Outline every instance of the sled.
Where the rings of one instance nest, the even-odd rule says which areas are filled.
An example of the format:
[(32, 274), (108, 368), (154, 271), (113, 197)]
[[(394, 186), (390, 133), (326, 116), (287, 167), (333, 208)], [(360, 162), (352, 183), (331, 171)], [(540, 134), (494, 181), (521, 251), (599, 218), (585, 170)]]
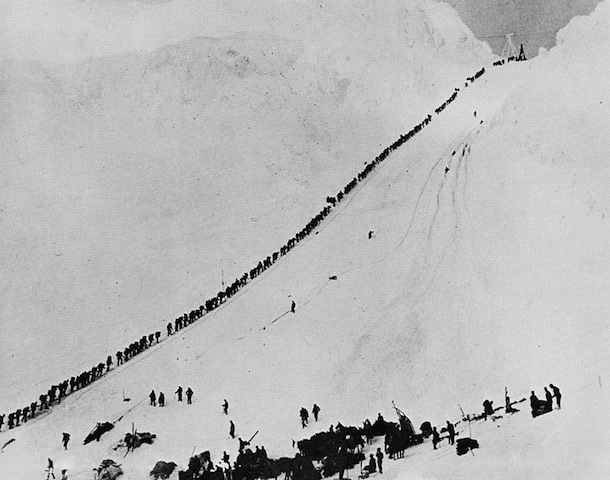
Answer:
[(532, 411), (532, 415), (534, 418), (543, 414), (548, 413), (552, 410), (549, 406), (546, 401), (541, 401), (536, 409)]
[(94, 428), (87, 436), (84, 441), (84, 445), (88, 444), (94, 440), (99, 441), (100, 437), (105, 433), (113, 429), (114, 425), (108, 422), (98, 423)]

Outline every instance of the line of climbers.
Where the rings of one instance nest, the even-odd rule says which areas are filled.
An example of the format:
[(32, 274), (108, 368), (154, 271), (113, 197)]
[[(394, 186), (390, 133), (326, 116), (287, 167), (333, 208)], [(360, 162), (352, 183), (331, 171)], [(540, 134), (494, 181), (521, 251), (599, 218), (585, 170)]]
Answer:
[[(432, 117), (429, 113), (422, 121), (387, 147), (371, 162), (345, 185), (345, 187), (334, 196), (326, 197), (327, 205), (298, 232), (292, 237), (277, 251), (258, 262), (259, 263), (214, 296), (208, 299), (196, 309), (182, 315), (166, 325), (167, 335), (170, 336), (211, 312), (233, 296), (251, 280), (256, 278), (269, 268), (281, 257), (285, 255), (310, 234), (332, 210), (341, 201), (383, 161), (395, 150), (412, 138), (431, 122)], [(36, 409), (43, 410), (48, 410), (55, 401), (60, 402), (61, 398), (92, 383), (110, 370), (112, 365), (112, 357), (108, 356), (105, 364), (100, 363), (91, 369), (51, 387), (48, 392), (39, 396), (40, 406), (34, 402), (22, 409), (18, 409), (9, 415), (8, 428), (13, 428), (20, 425), (20, 420), (24, 422), (35, 417)], [(153, 345), (154, 340), (159, 344), (161, 332), (157, 331), (132, 343), (122, 351), (117, 351), (116, 355), (117, 367)], [(446, 106), (457, 98), (458, 89), (456, 88), (448, 100), (435, 110), (438, 115)], [(486, 72), (484, 67), (472, 77), (468, 77), (468, 81), (472, 83)]]
[(524, 52), (523, 45), (524, 44), (521, 44), (519, 56), (515, 57), (516, 56), (509, 56), (509, 57), (505, 59), (503, 58), (498, 60), (493, 63), (493, 66), (501, 66), (507, 63), (512, 62), (517, 62), (526, 61), (527, 59)]
[[(49, 410), (54, 403), (60, 404), (62, 398), (70, 394), (87, 386), (100, 378), (111, 370), (113, 365), (113, 360), (110, 354), (105, 362), (101, 362), (94, 366), (90, 370), (86, 370), (56, 385), (52, 385), (47, 392), (40, 395), (38, 399), (39, 403), (35, 401), (29, 405), (10, 413), (7, 417), (7, 425), (9, 429), (17, 427), (31, 419), (35, 418), (38, 413)], [(134, 357), (156, 343), (160, 342), (161, 332), (159, 331), (142, 337), (137, 342), (133, 342), (122, 351), (117, 351), (116, 356), (118, 366)], [(2, 429), (5, 415), (3, 413), (0, 417), (0, 430)]]

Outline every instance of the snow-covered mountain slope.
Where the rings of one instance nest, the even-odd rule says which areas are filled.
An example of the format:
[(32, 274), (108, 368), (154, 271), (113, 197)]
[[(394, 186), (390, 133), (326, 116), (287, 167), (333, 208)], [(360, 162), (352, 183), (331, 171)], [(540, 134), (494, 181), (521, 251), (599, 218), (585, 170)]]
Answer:
[(285, 241), (319, 210), (327, 194), (336, 192), (354, 172), (446, 96), (454, 83), (490, 59), (489, 49), (476, 40), (447, 6), (421, 1), (331, 2), (323, 8), (315, 2), (281, 2), (277, 10), (255, 8), (232, 26), (263, 29), (264, 33), (238, 33), (226, 38), (193, 38), (146, 53), (114, 55), (60, 67), (47, 67), (40, 63), (4, 62), (2, 70), (0, 129), (2, 154), (0, 199), (3, 234), (0, 241), (2, 345), (3, 356), (0, 378), (8, 391), (0, 400), (0, 410), (13, 409), (55, 384), (93, 365), (148, 332), (164, 328), (164, 324), (217, 292), (223, 278), (229, 282)]
[(201, 36), (226, 37), (245, 31), (260, 31), (326, 49), (340, 45), (365, 43), (372, 46), (397, 40), (412, 44), (420, 44), (422, 38), (433, 36), (435, 48), (452, 49), (457, 56), (469, 55), (465, 50), (486, 50), (463, 24), (456, 13), (444, 3), (431, 0), (241, 0), (237, 6), (233, 0), (173, 0), (166, 2), (139, 2), (119, 0), (84, 0), (77, 2), (66, 0), (51, 0), (37, 4), (25, 4), (10, 0), (0, 0), (0, 5), (12, 25), (1, 33), (5, 47), (0, 52), (0, 58), (39, 60), (47, 64), (87, 59), (92, 57), (138, 51), (148, 53), (160, 47)]
[[(603, 386), (608, 370), (604, 318), (575, 314), (582, 307), (563, 281), (547, 278), (562, 266), (571, 277), (573, 291), (582, 292), (592, 276), (577, 271), (578, 255), (571, 248), (573, 236), (587, 226), (591, 244), (601, 245), (603, 226), (592, 227), (579, 202), (563, 201), (561, 188), (522, 214), (516, 199), (533, 193), (532, 182), (546, 193), (559, 174), (550, 172), (550, 180), (542, 179), (541, 170), (550, 168), (537, 157), (530, 158), (529, 167), (508, 165), (511, 137), (504, 134), (515, 126), (506, 113), (521, 100), (519, 82), (532, 86), (543, 65), (519, 64), (493, 69), (467, 90), (417, 137), (395, 153), (333, 213), (313, 235), (221, 309), (67, 399), (49, 415), (1, 436), (17, 438), (2, 455), (6, 473), (36, 477), (50, 455), (58, 467), (71, 469), (71, 478), (86, 478), (103, 457), (121, 460), (127, 478), (143, 478), (158, 459), (173, 460), (184, 466), (191, 451), (210, 449), (216, 461), (223, 450), (236, 454), (236, 441), (228, 439), (228, 418), (235, 420), (238, 436), (248, 437), (258, 429), (257, 441), (274, 457), (293, 454), (292, 440), (303, 435), (297, 416), (299, 407), (317, 402), (323, 409), (320, 422), (306, 435), (337, 421), (353, 424), (380, 411), (391, 419), (391, 399), (406, 410), (417, 425), (426, 419), (438, 424), (459, 418), (458, 403), (469, 412), (479, 411), (483, 397), (501, 403), (504, 385), (516, 400), (552, 381), (564, 390), (564, 409), (533, 420), (527, 412), (527, 403), (520, 404), (521, 412), (505, 420), (472, 423), (472, 434), (482, 445), (474, 456), (458, 457), (445, 446), (435, 453), (428, 443), (410, 450), (405, 460), (387, 463), (384, 475), (395, 478), (541, 478), (545, 473), (556, 478), (603, 478), (609, 472), (604, 460), (607, 394)], [(155, 431), (158, 440), (123, 459), (111, 448), (133, 424), (141, 431)], [(537, 244), (544, 217), (556, 218), (558, 201), (572, 221), (556, 235), (549, 256), (542, 256)], [(196, 401), (190, 407), (172, 400), (164, 409), (147, 406), (147, 394), (153, 388), (171, 397), (178, 384), (194, 388)], [(99, 444), (79, 445), (96, 421), (119, 421)], [(65, 453), (58, 442), (63, 431), (71, 432), (74, 440)], [(550, 296), (556, 302), (553, 319), (543, 315)], [(525, 121), (537, 109), (529, 102), (519, 118)], [(230, 399), (230, 417), (223, 416), (220, 407), (223, 398)], [(291, 296), (298, 303), (296, 314), (286, 314)], [(497, 161), (489, 155), (507, 141)], [(460, 435), (467, 435), (467, 426), (460, 424)], [(527, 289), (517, 282), (521, 278), (530, 283)], [(536, 288), (543, 282), (548, 295)], [(575, 313), (558, 317), (562, 310)], [(132, 401), (123, 402), (123, 391)]]
[[(310, 237), (221, 308), (64, 401), (47, 416), (0, 436), (0, 443), (16, 438), (0, 456), (3, 474), (19, 478), (38, 478), (50, 456), (59, 468), (70, 468), (71, 479), (86, 478), (103, 457), (123, 462), (126, 480), (144, 478), (158, 459), (173, 460), (184, 467), (192, 451), (210, 450), (215, 461), (225, 449), (234, 457), (238, 441), (228, 439), (228, 418), (235, 420), (238, 436), (247, 437), (259, 429), (256, 441), (274, 457), (293, 454), (292, 440), (328, 427), (330, 423), (358, 424), (380, 412), (391, 419), (393, 399), (418, 425), (426, 419), (438, 425), (460, 418), (459, 404), (468, 412), (480, 412), (485, 397), (501, 406), (505, 385), (515, 400), (554, 382), (564, 393), (563, 409), (532, 420), (525, 401), (513, 417), (471, 424), (472, 434), (482, 446), (473, 456), (458, 457), (444, 445), (435, 453), (429, 443), (407, 450), (407, 459), (386, 463), (384, 478), (604, 479), (610, 474), (608, 428), (608, 312), (607, 223), (609, 167), (605, 161), (607, 123), (610, 116), (604, 79), (609, 77), (603, 53), (609, 51), (610, 3), (606, 2), (589, 18), (573, 21), (561, 35), (566, 40), (545, 58), (492, 69), (466, 89), (461, 76), (452, 82), (461, 88), (457, 99), (415, 138), (396, 151), (345, 199)], [(157, 433), (157, 440), (122, 459), (111, 447), (133, 424), (140, 430)], [(152, 388), (171, 397), (178, 384), (195, 390), (193, 406), (170, 401), (164, 409), (147, 406), (147, 395)], [(92, 445), (79, 445), (96, 421), (118, 421), (114, 430)], [(321, 422), (304, 432), (297, 417), (300, 406), (321, 405)], [(588, 35), (599, 40), (590, 48), (569, 42)], [(74, 435), (67, 452), (59, 445), (63, 430)], [(220, 413), (224, 397), (231, 403), (229, 418)], [(298, 303), (295, 314), (287, 313), (292, 298)], [(468, 426), (460, 423), (460, 435), (468, 435)], [(123, 402), (123, 390), (132, 401)]]

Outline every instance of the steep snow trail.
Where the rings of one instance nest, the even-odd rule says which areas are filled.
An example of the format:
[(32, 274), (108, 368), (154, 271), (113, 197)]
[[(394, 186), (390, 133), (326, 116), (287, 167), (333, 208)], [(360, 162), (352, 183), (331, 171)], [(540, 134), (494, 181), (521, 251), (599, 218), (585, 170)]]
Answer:
[[(88, 458), (91, 465), (113, 453), (109, 448), (133, 421), (139, 430), (152, 430), (159, 436), (152, 448), (125, 459), (126, 479), (142, 476), (158, 458), (187, 458), (194, 445), (204, 445), (218, 455), (223, 449), (234, 452), (235, 444), (226, 438), (227, 420), (217, 415), (222, 398), (229, 398), (239, 435), (248, 436), (259, 428), (258, 440), (275, 456), (292, 453), (290, 439), (301, 434), (293, 418), (301, 404), (322, 400), (325, 419), (357, 423), (382, 407), (386, 412), (391, 398), (402, 399), (417, 375), (395, 382), (403, 368), (392, 364), (377, 378), (371, 375), (388, 360), (379, 346), (387, 342), (389, 350), (409, 348), (402, 357), (403, 367), (427, 360), (418, 356), (429, 342), (419, 321), (406, 323), (392, 308), (414, 309), (428, 290), (456, 235), (450, 228), (446, 234), (437, 230), (446, 222), (462, 224), (451, 199), (461, 184), (452, 154), (475, 142), (483, 114), (472, 119), (473, 109), (491, 116), (511, 87), (511, 69), (493, 70), (468, 89), (463, 89), (457, 101), (433, 119), (432, 123), (396, 152), (334, 212), (313, 235), (219, 309), (187, 329), (157, 345), (56, 406), (49, 415), (9, 433), (18, 437), (10, 452), (13, 472), (21, 472), (26, 452), (35, 452), (32, 465), (41, 465), (48, 454), (74, 466)], [(187, 407), (171, 401), (164, 410), (149, 408), (146, 400), (149, 389), (162, 390), (169, 397), (178, 384), (195, 389), (195, 405)], [(76, 446), (97, 421), (122, 419), (98, 445)], [(430, 415), (443, 408), (444, 400), (429, 403), (420, 392), (408, 401), (410, 409)], [(62, 430), (73, 433), (73, 448), (64, 454), (53, 447)], [(193, 415), (206, 425), (204, 429), (191, 429)], [(291, 297), (297, 301), (297, 313), (286, 313)], [(442, 168), (452, 164), (449, 173), (456, 185), (450, 186)], [(369, 227), (377, 233), (371, 241), (366, 238)], [(123, 390), (131, 403), (122, 402)]]
[[(529, 319), (539, 311), (528, 312), (519, 295), (507, 295), (503, 269), (492, 262), (511, 248), (510, 230), (494, 208), (510, 208), (498, 177), (506, 177), (509, 186), (520, 184), (501, 168), (503, 159), (485, 155), (486, 142), (501, 119), (505, 103), (528, 77), (533, 67), (525, 63), (491, 70), (472, 86), (461, 90), (458, 99), (413, 139), (391, 155), (313, 234), (219, 309), (56, 406), (51, 413), (14, 431), (0, 433), (0, 443), (16, 438), (0, 457), (6, 475), (36, 477), (50, 456), (75, 479), (88, 478), (90, 469), (107, 456), (123, 462), (126, 480), (144, 478), (157, 460), (172, 460), (184, 467), (192, 451), (210, 450), (216, 462), (224, 449), (235, 459), (237, 442), (228, 438), (228, 419), (236, 421), (237, 436), (248, 438), (257, 430), (256, 444), (265, 445), (271, 457), (295, 454), (291, 441), (327, 428), (330, 423), (357, 424), (379, 412), (393, 419), (392, 399), (418, 424), (427, 419), (438, 425), (459, 419), (458, 403), (468, 412), (478, 412), (484, 397), (501, 404), (504, 385), (516, 401), (551, 380), (564, 389), (565, 409), (534, 420), (527, 414), (527, 403), (520, 404), (521, 413), (497, 422), (474, 422), (470, 428), (482, 447), (474, 456), (457, 457), (446, 447), (434, 452), (428, 443), (408, 451), (405, 460), (387, 463), (383, 478), (452, 478), (540, 478), (549, 467), (556, 478), (576, 478), (578, 472), (608, 472), (608, 465), (578, 459), (568, 464), (572, 438), (579, 440), (600, 460), (607, 441), (587, 442), (588, 434), (605, 439), (602, 418), (608, 395), (601, 387), (603, 372), (610, 372), (610, 357), (594, 326), (564, 339), (565, 325), (556, 332)], [(155, 442), (123, 458), (111, 448), (134, 423), (136, 429), (158, 434)], [(298, 408), (317, 402), (322, 408), (320, 422), (303, 431), (298, 420)], [(116, 421), (116, 427), (96, 444), (79, 445), (97, 421)], [(172, 392), (180, 385), (194, 389), (194, 405), (175, 403)], [(146, 398), (151, 389), (165, 392), (169, 404), (163, 409), (150, 407)], [(64, 430), (74, 435), (68, 452), (62, 450), (59, 441)], [(223, 398), (230, 400), (229, 417), (221, 414)], [(552, 467), (537, 465), (536, 456), (554, 461)], [(296, 314), (288, 313), (292, 298), (297, 302)], [(459, 424), (460, 435), (467, 435), (468, 425)], [(571, 405), (588, 404), (588, 413)], [(505, 261), (510, 266), (519, 259), (513, 256)], [(573, 350), (583, 355), (574, 363)], [(592, 345), (585, 352), (577, 345)]]

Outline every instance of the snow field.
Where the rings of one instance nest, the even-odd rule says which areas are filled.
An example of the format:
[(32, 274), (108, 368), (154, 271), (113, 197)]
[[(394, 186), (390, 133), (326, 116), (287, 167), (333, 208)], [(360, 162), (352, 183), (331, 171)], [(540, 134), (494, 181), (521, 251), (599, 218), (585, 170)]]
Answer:
[[(428, 443), (407, 451), (407, 459), (386, 463), (384, 476), (392, 478), (608, 478), (607, 401), (607, 270), (605, 210), (608, 206), (604, 130), (609, 114), (602, 89), (572, 88), (577, 82), (603, 86), (605, 64), (597, 57), (598, 70), (581, 75), (591, 56), (551, 53), (547, 59), (492, 69), (472, 86), (461, 90), (457, 100), (411, 141), (393, 154), (314, 234), (220, 310), (78, 394), (71, 396), (48, 416), (14, 431), (17, 440), (0, 457), (8, 476), (34, 478), (51, 455), (59, 468), (71, 468), (71, 478), (86, 478), (103, 457), (119, 457), (110, 448), (134, 423), (140, 431), (150, 430), (159, 436), (153, 446), (144, 446), (123, 460), (125, 479), (144, 478), (157, 460), (166, 459), (185, 465), (191, 452), (209, 449), (216, 461), (225, 449), (235, 457), (237, 442), (228, 440), (228, 418), (235, 420), (238, 436), (247, 437), (259, 429), (255, 444), (264, 444), (271, 457), (294, 454), (291, 440), (314, 432), (300, 429), (298, 410), (315, 402), (322, 407), (319, 430), (332, 423), (357, 424), (379, 412), (392, 419), (391, 399), (418, 425), (426, 419), (437, 425), (459, 418), (458, 403), (468, 412), (479, 412), (486, 397), (501, 405), (505, 385), (514, 401), (552, 382), (562, 389), (564, 408), (533, 420), (522, 402), (519, 414), (499, 420), (472, 423), (472, 434), (482, 446), (472, 455), (457, 457), (444, 446), (435, 453)], [(147, 407), (146, 397), (151, 388), (169, 395), (179, 385), (193, 387), (195, 403), (190, 407), (170, 401), (165, 409)], [(566, 38), (609, 26), (607, 1), (588, 19), (569, 25)], [(98, 445), (78, 445), (96, 421), (113, 420), (126, 415)], [(70, 451), (60, 450), (61, 431), (74, 434)], [(223, 397), (231, 403), (229, 418), (220, 413)], [(284, 315), (293, 297), (297, 303), (297, 313)], [(124, 388), (132, 402), (121, 401)], [(367, 231), (375, 230), (375, 238), (368, 240)], [(10, 436), (1, 432), (0, 443)]]

